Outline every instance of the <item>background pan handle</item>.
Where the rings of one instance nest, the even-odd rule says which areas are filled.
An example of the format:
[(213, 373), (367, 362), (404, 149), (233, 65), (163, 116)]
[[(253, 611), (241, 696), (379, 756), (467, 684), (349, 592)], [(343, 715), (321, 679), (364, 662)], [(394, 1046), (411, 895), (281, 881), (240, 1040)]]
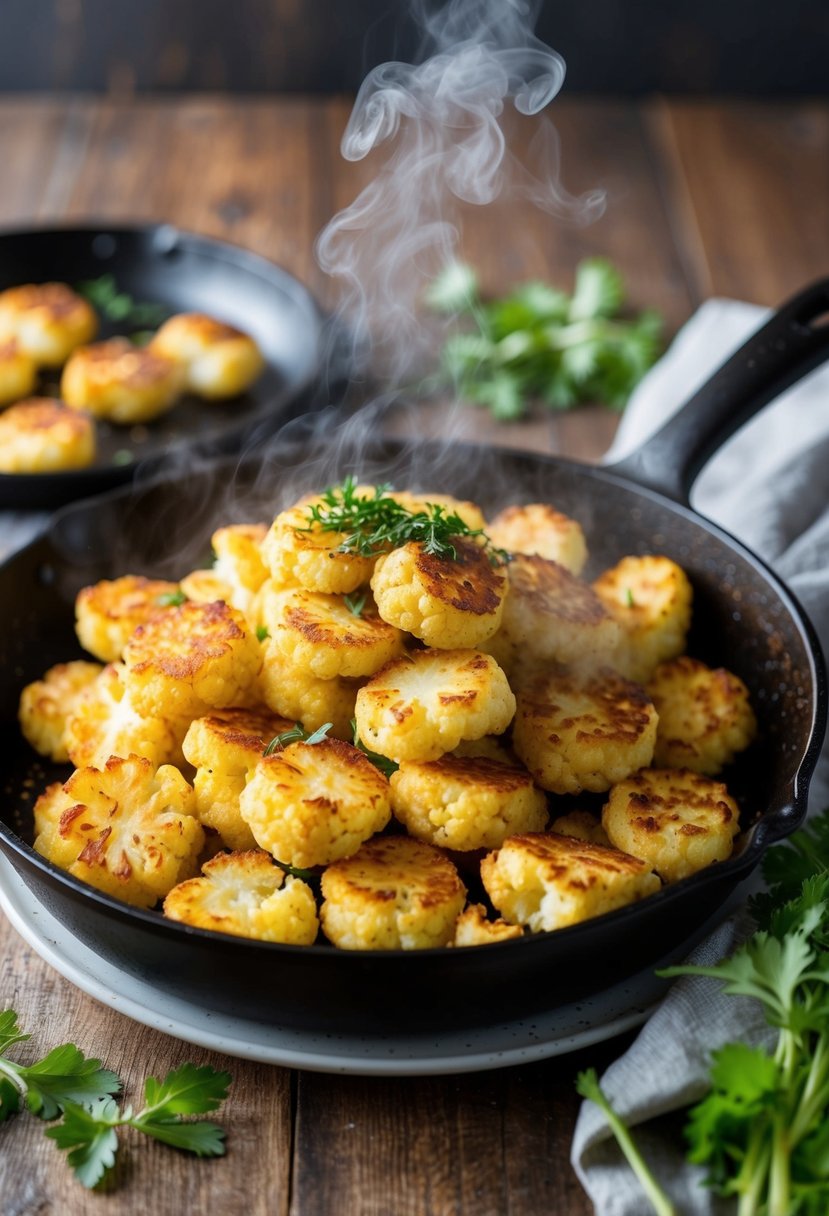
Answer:
[(656, 490), (685, 505), (696, 476), (719, 448), (763, 407), (829, 357), (829, 277), (811, 285), (787, 302), (688, 400), (684, 406), (637, 450), (608, 468), (642, 486)]

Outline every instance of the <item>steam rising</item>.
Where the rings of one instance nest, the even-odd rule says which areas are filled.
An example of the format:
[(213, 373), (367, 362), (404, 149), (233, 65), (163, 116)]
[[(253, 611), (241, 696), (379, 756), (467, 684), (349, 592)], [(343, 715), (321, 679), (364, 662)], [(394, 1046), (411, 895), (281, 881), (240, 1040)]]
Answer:
[[(364, 481), (389, 481), (401, 488), (450, 492), (476, 499), (492, 510), (515, 500), (515, 484), (521, 484), (523, 500), (541, 500), (548, 491), (549, 469), (528, 462), (515, 469), (501, 453), (459, 446), (450, 425), (438, 443), (377, 444), (379, 414), (428, 354), (432, 360), (440, 336), (423, 323), (422, 297), (430, 281), (455, 254), (461, 240), (464, 207), (502, 200), (528, 200), (556, 220), (581, 225), (594, 221), (605, 207), (601, 191), (574, 198), (560, 184), (558, 135), (546, 115), (533, 118), (534, 135), (522, 159), (507, 147), (505, 120), (510, 108), (524, 116), (538, 116), (559, 91), (565, 74), (562, 59), (532, 34), (536, 5), (523, 0), (451, 0), (436, 9), (425, 0), (410, 0), (423, 35), (418, 64), (387, 63), (372, 70), (361, 87), (341, 145), (344, 157), (358, 162), (372, 153), (386, 157), (355, 201), (331, 220), (317, 241), (319, 263), (340, 285), (340, 297), (324, 371), (334, 400), (333, 383), (372, 374), (373, 406), (352, 413), (333, 407), (309, 410), (286, 422), (271, 441), (261, 434), (250, 437), (238, 466), (173, 454), (150, 471), (178, 481), (179, 493), (143, 496), (143, 470), (138, 469), (137, 492), (125, 492), (115, 513), (100, 517), (101, 534), (91, 546), (70, 527), (56, 526), (53, 538), (58, 550), (70, 555), (76, 587), (116, 570), (144, 570), (173, 578), (208, 560), (210, 531), (220, 523), (271, 519), (283, 506), (352, 472)], [(411, 435), (420, 433), (420, 407), (413, 403)]]
[(450, 0), (435, 12), (422, 0), (415, 0), (414, 11), (424, 32), (421, 63), (390, 62), (372, 69), (361, 86), (340, 147), (344, 158), (358, 162), (374, 150), (388, 146), (388, 158), (354, 202), (331, 220), (318, 238), (317, 255), (322, 269), (340, 283), (339, 314), (354, 336), (355, 371), (369, 363), (391, 385), (402, 383), (434, 339), (417, 318), (424, 290), (444, 264), (451, 260), (460, 241), (462, 204), (486, 205), (497, 199), (525, 199), (552, 216), (580, 225), (594, 221), (604, 209), (604, 194), (596, 191), (574, 199), (560, 184), (558, 135), (547, 116), (542, 117), (523, 161), (508, 149), (503, 126), (507, 105), (526, 116), (538, 115), (559, 92), (566, 72), (561, 58), (532, 34), (537, 5), (520, 0)]

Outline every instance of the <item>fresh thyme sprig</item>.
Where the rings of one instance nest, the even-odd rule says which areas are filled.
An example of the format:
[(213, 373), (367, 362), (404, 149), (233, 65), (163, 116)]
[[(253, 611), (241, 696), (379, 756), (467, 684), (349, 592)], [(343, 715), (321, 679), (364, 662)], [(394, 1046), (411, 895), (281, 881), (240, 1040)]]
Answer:
[(372, 557), (412, 542), (421, 542), (425, 553), (451, 560), (457, 559), (457, 549), (453, 541), (464, 538), (484, 537), (486, 553), (495, 564), (502, 564), (508, 560), (508, 555), (491, 544), (482, 529), (473, 529), (455, 512), (440, 504), (427, 503), (423, 509), (413, 510), (388, 495), (390, 485), (382, 483), (368, 493), (358, 493), (356, 478), (348, 475), (340, 484), (326, 488), (319, 503), (312, 504), (307, 508), (308, 527), (299, 531), (318, 530), (345, 534), (336, 551)]
[(324, 724), (311, 734), (306, 732), (302, 723), (298, 723), (292, 728), (275, 736), (267, 745), (263, 752), (263, 756), (269, 756), (282, 749), (290, 743), (300, 741), (310, 745), (315, 745), (326, 739), (333, 723), (329, 722)]
[(371, 750), (361, 741), (357, 725), (356, 719), (352, 718), (351, 723), (353, 738), (353, 745), (365, 754), (374, 766), (388, 778), (399, 769), (399, 765), (394, 761)]

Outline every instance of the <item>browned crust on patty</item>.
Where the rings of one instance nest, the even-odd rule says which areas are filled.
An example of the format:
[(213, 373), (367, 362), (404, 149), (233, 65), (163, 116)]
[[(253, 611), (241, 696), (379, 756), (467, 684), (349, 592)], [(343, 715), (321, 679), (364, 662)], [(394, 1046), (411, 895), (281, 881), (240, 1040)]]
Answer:
[(554, 615), (562, 620), (585, 625), (598, 625), (611, 616), (591, 587), (557, 563), (537, 555), (516, 554), (508, 566), (510, 594), (519, 597), (538, 615)]
[[(129, 668), (136, 673), (154, 669), (174, 678), (185, 680), (197, 674), (207, 659), (217, 658), (227, 653), (232, 643), (246, 636), (233, 617), (232, 611), (224, 601), (215, 601), (207, 604), (185, 603), (174, 610), (155, 617), (145, 625), (139, 626), (128, 644)], [(146, 658), (139, 657), (146, 650), (150, 651)]]
[[(381, 905), (398, 900), (402, 889), (412, 888), (411, 893), (418, 907), (423, 909), (442, 906), (457, 896), (464, 888), (454, 865), (441, 851), (427, 844), (402, 836), (376, 837), (364, 845), (356, 855), (334, 863), (327, 868), (323, 880), (323, 893), (328, 898), (339, 898), (343, 887), (360, 896), (362, 906)], [(326, 893), (326, 886), (337, 887), (337, 895)]]
[(426, 592), (432, 597), (457, 609), (475, 615), (489, 615), (496, 612), (506, 590), (504, 570), (492, 565), (485, 551), (471, 540), (453, 538), (452, 543), (457, 555), (454, 559), (436, 556), (425, 552), (420, 544), (412, 546), (417, 550), (415, 567)]
[(510, 838), (510, 842), (520, 846), (523, 851), (535, 857), (544, 864), (545, 874), (549, 879), (560, 883), (562, 879), (566, 881), (574, 865), (583, 864), (589, 871), (583, 882), (581, 878), (573, 882), (571, 878), (569, 884), (581, 889), (594, 885), (602, 875), (630, 874), (635, 875), (649, 872), (650, 865), (620, 850), (549, 832), (519, 834)]
[[(578, 725), (576, 736), (581, 741), (601, 739), (610, 742), (627, 743), (638, 738), (650, 723), (654, 712), (652, 702), (643, 687), (624, 678), (610, 668), (603, 668), (591, 676), (572, 672), (561, 666), (550, 669), (521, 689), (518, 700), (521, 717), (538, 717), (544, 720), (562, 713), (556, 698), (558, 694), (584, 695), (595, 701), (604, 718), (601, 722), (595, 713), (586, 712), (573, 717), (557, 717), (557, 727), (565, 731)], [(558, 742), (558, 735), (549, 735), (550, 742)]]

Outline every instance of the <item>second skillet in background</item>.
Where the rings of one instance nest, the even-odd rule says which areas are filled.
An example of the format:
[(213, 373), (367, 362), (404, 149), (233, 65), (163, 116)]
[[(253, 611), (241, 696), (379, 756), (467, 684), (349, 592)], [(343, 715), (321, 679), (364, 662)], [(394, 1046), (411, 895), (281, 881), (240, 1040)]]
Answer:
[[(146, 425), (125, 427), (97, 421), (98, 453), (94, 464), (85, 469), (39, 474), (0, 474), (0, 508), (52, 508), (128, 482), (137, 468), (178, 459), (185, 465), (190, 453), (231, 452), (265, 436), (308, 405), (322, 357), (322, 315), (307, 289), (280, 267), (239, 247), (164, 225), (91, 226), (10, 231), (0, 234), (0, 290), (20, 284), (59, 281), (72, 287), (110, 275), (119, 289), (140, 303), (157, 304), (166, 316), (182, 312), (204, 312), (239, 328), (254, 338), (266, 359), (265, 371), (247, 392), (229, 400), (207, 402), (186, 394), (169, 413)], [(122, 324), (102, 317), (99, 339), (125, 332)], [(47, 385), (46, 394), (57, 395), (57, 385)]]

